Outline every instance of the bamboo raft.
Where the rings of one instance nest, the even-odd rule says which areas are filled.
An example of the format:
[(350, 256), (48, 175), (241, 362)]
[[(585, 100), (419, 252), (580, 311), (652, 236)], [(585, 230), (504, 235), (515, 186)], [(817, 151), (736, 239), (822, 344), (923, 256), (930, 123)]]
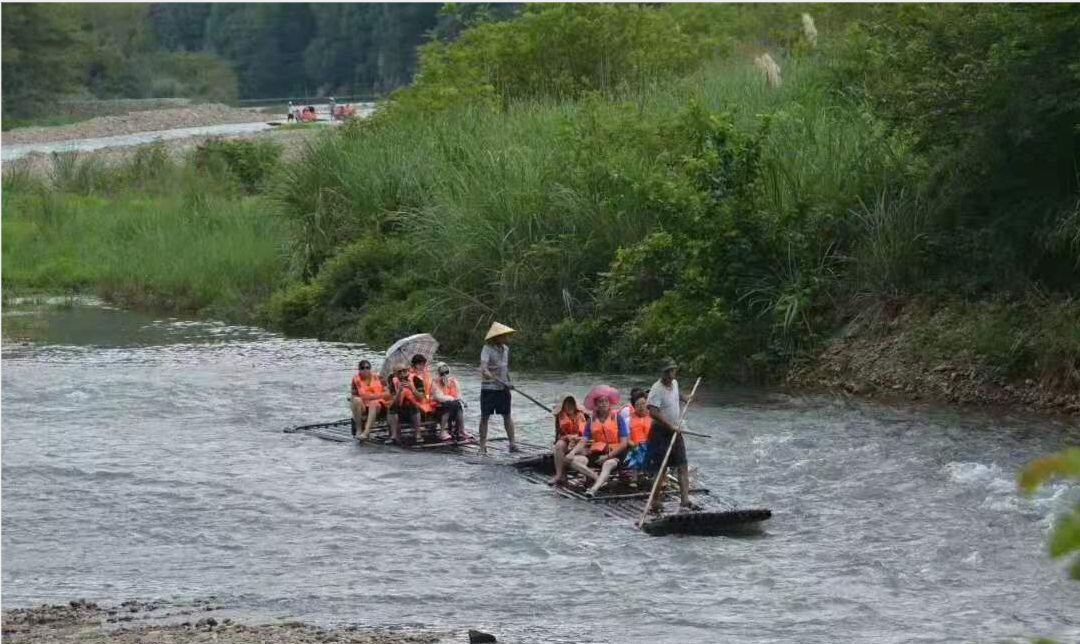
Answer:
[[(677, 534), (705, 536), (735, 536), (756, 534), (762, 531), (761, 523), (771, 517), (771, 510), (756, 508), (738, 508), (733, 502), (720, 500), (706, 488), (692, 487), (689, 495), (700, 510), (677, 512), (679, 500), (677, 480), (669, 473), (661, 499), (663, 513), (646, 521), (641, 527), (647, 534), (658, 536)], [(586, 496), (589, 481), (576, 472), (568, 472), (568, 484), (551, 487), (560, 496), (596, 506), (606, 515), (636, 524), (645, 509), (653, 478), (624, 471), (615, 474), (596, 496)], [(401, 444), (386, 444), (390, 434), (388, 423), (379, 422), (374, 425), (367, 445), (415, 451), (435, 450), (461, 454), (467, 457), (480, 457), (479, 447), (473, 439), (440, 441), (437, 437), (438, 425), (434, 420), (421, 423), (420, 434), (426, 442), (416, 442), (417, 431), (407, 425), (401, 427)], [(552, 453), (544, 446), (518, 441), (521, 451), (515, 455), (500, 454), (489, 458), (490, 462), (512, 466), (522, 477), (531, 482), (546, 485), (554, 470)], [(360, 440), (353, 434), (351, 417), (339, 420), (296, 426), (285, 429), (285, 433), (302, 433), (335, 442), (351, 443)], [(489, 443), (501, 443), (505, 438), (492, 438)]]

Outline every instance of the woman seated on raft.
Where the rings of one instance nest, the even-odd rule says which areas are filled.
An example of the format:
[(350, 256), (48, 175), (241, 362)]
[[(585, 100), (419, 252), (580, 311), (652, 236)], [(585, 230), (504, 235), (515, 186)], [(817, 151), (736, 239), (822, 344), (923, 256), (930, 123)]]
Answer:
[[(607, 385), (601, 385), (593, 388), (586, 397), (585, 406), (594, 411), (593, 417), (587, 422), (583, 434), (583, 438), (571, 452), (568, 458), (573, 468), (595, 482), (586, 492), (586, 496), (593, 496), (607, 481), (613, 471), (622, 463), (622, 459), (629, 445), (629, 430), (625, 421), (612, 412), (612, 406), (618, 403), (619, 397), (617, 390)], [(592, 470), (590, 466), (599, 467), (599, 473)]]
[(555, 416), (555, 441), (552, 449), (554, 461), (555, 474), (549, 481), (549, 485), (561, 484), (566, 482), (566, 461), (568, 453), (580, 442), (587, 422), (587, 417), (579, 407), (574, 396), (567, 394), (563, 397), (561, 405)]
[(652, 418), (647, 406), (647, 392), (640, 388), (632, 388), (630, 398), (630, 404), (622, 408), (619, 413), (620, 418), (626, 423), (629, 431), (629, 442), (627, 455), (624, 461), (625, 467), (641, 472), (646, 461), (648, 441), (652, 425)]
[(441, 433), (439, 439), (445, 441), (451, 438), (448, 430), (449, 421), (452, 417), (456, 424), (457, 440), (462, 441), (469, 438), (464, 429), (464, 406), (460, 396), (459, 386), (455, 378), (450, 375), (450, 368), (445, 362), (439, 362), (436, 366), (437, 377), (431, 382), (431, 394), (436, 404), (435, 414), (439, 421)]
[(353, 377), (351, 383), (351, 397), (350, 404), (352, 412), (353, 424), (352, 431), (355, 436), (359, 432), (360, 441), (367, 440), (375, 421), (386, 416), (387, 408), (391, 400), (391, 396), (386, 390), (378, 375), (372, 373), (371, 364), (368, 360), (361, 360), (358, 364), (358, 372)]
[[(421, 420), (430, 420), (436, 417), (437, 411), (437, 401), (433, 392), (433, 379), (427, 365), (427, 358), (421, 354), (415, 354), (411, 360), (412, 367), (409, 374), (417, 395), (416, 405), (421, 413)], [(439, 436), (439, 441), (448, 441), (452, 437), (443, 429)], [(418, 432), (418, 442), (424, 442)]]

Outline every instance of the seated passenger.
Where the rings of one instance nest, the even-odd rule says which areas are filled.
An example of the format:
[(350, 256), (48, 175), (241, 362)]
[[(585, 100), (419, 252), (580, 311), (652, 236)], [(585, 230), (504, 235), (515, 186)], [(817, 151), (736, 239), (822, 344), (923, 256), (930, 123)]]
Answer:
[(426, 415), (430, 415), (434, 413), (436, 406), (436, 402), (431, 394), (432, 386), (432, 378), (427, 365), (427, 358), (421, 354), (417, 354), (412, 357), (411, 363), (412, 367), (409, 373), (411, 379), (418, 394), (418, 406), (422, 414)]
[(461, 399), (457, 380), (450, 375), (450, 368), (445, 362), (439, 362), (436, 366), (437, 376), (431, 384), (431, 393), (436, 405), (435, 412), (440, 424), (440, 440), (445, 441), (450, 440), (451, 436), (447, 430), (450, 418), (454, 417), (456, 424), (456, 439), (460, 441), (467, 440), (468, 437), (464, 430), (464, 406)]
[(554, 461), (555, 474), (549, 481), (549, 486), (566, 482), (565, 473), (567, 456), (581, 440), (587, 420), (583, 411), (579, 408), (576, 400), (573, 395), (568, 394), (563, 397), (561, 405), (555, 416), (555, 441), (552, 449)]
[(410, 376), (410, 368), (405, 365), (399, 365), (390, 380), (389, 385), (389, 392), (392, 396), (392, 402), (389, 408), (388, 418), (390, 423), (392, 437), (387, 443), (401, 444), (400, 435), (400, 427), (402, 419), (407, 417), (416, 431), (416, 443), (424, 442), (421, 432), (421, 424), (419, 403), (419, 395)]
[(639, 471), (643, 469), (646, 457), (648, 440), (652, 424), (652, 418), (647, 406), (647, 392), (640, 388), (633, 388), (630, 399), (631, 404), (621, 410), (620, 415), (626, 422), (629, 432), (628, 452), (624, 462), (626, 467)]
[(386, 391), (380, 378), (371, 372), (371, 363), (367, 360), (361, 360), (358, 364), (358, 373), (353, 376), (351, 383), (351, 396), (350, 405), (352, 410), (353, 424), (352, 432), (355, 436), (363, 428), (359, 438), (367, 441), (374, 423), (378, 418), (385, 417), (391, 397)]
[[(613, 471), (620, 465), (622, 456), (628, 447), (629, 431), (625, 422), (612, 412), (611, 407), (619, 401), (618, 391), (604, 384), (593, 388), (586, 398), (586, 407), (594, 408), (594, 415), (587, 423), (583, 433), (583, 440), (571, 452), (570, 459), (573, 467), (595, 483), (585, 494), (592, 497), (607, 481)], [(599, 474), (590, 469), (590, 465), (600, 468)]]

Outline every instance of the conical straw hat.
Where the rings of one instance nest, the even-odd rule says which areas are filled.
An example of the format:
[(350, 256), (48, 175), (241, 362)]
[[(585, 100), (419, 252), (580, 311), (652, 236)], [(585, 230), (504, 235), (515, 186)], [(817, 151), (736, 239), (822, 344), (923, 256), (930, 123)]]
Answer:
[(485, 342), (499, 336), (517, 332), (513, 329), (498, 322), (493, 322), (485, 337)]

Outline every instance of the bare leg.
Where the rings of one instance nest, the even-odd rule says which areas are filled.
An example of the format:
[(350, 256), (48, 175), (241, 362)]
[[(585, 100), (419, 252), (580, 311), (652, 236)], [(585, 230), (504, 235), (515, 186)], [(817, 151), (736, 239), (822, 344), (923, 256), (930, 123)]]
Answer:
[(400, 443), (400, 416), (396, 413), (389, 413), (388, 416), (392, 440), (396, 443)]
[(364, 406), (360, 398), (356, 397), (350, 398), (350, 407), (352, 415), (353, 425), (353, 434), (357, 435), (363, 426), (363, 418)]
[(654, 500), (650, 510), (662, 510), (663, 506), (663, 496), (666, 483), (666, 468), (663, 472), (659, 472), (655, 475), (660, 477), (660, 480)]
[(606, 483), (610, 476), (612, 471), (616, 468), (619, 462), (617, 458), (609, 458), (603, 462), (600, 473), (593, 485), (588, 491), (589, 495), (593, 495)]
[(565, 461), (567, 448), (567, 444), (565, 440), (560, 439), (553, 445), (554, 475), (549, 481), (550, 486), (565, 480)]
[(682, 506), (687, 506), (690, 504), (689, 493), (689, 481), (688, 466), (684, 464), (678, 468), (678, 479)]
[(367, 415), (362, 436), (364, 440), (368, 439), (378, 414), (381, 405), (376, 401), (371, 403), (367, 407)]
[(417, 443), (421, 443), (425, 442), (422, 435), (422, 430), (421, 417), (419, 411), (412, 411), (411, 420), (415, 430), (415, 439)]
[(485, 455), (487, 454), (486, 444), (487, 439), (489, 415), (481, 415), (479, 426), (479, 448), (480, 454)]
[(517, 452), (518, 450), (515, 441), (515, 433), (514, 424), (510, 414), (508, 414), (503, 416), (503, 422), (505, 431), (508, 438), (510, 452)]
[(598, 478), (598, 474), (592, 471), (588, 466), (588, 458), (584, 456), (579, 455), (573, 457), (569, 462), (572, 468), (586, 476), (590, 480), (594, 481)]
[(456, 412), (457, 420), (457, 430), (459, 439), (464, 440), (467, 435), (465, 431), (464, 420), (464, 410), (463, 406), (459, 406)]

